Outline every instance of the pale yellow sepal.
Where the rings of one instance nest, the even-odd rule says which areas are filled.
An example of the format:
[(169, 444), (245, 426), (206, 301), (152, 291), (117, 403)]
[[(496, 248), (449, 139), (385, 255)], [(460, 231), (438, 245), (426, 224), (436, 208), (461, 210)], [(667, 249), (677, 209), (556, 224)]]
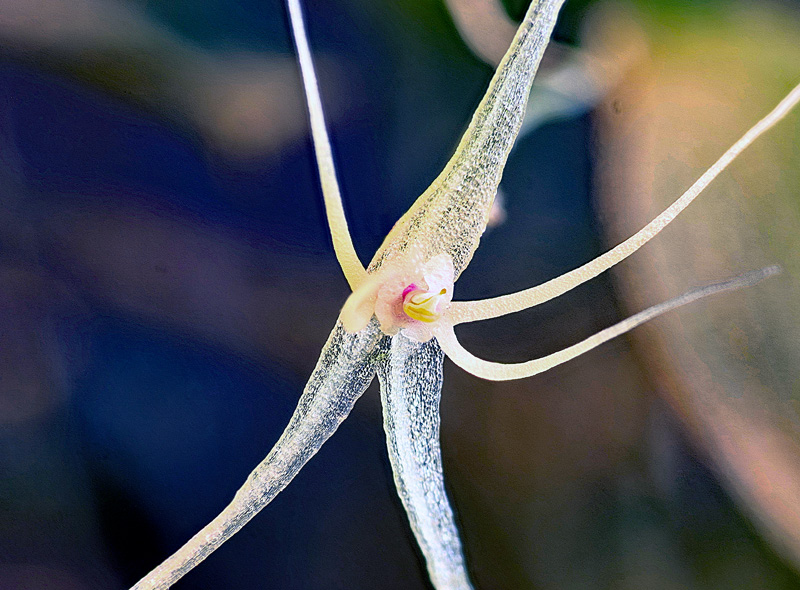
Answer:
[(378, 290), (380, 289), (381, 285), (380, 281), (375, 277), (369, 277), (359, 285), (347, 299), (341, 311), (340, 318), (343, 326), (347, 332), (352, 333), (358, 332), (366, 327), (374, 313)]

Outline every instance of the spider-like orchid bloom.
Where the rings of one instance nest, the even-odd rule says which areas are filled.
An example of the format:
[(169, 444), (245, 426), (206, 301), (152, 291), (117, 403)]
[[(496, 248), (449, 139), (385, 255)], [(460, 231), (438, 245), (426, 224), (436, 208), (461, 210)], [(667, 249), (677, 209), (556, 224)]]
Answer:
[(344, 305), (340, 318), (345, 329), (349, 332), (357, 332), (365, 328), (374, 314), (384, 334), (395, 336), (402, 330), (405, 335), (419, 342), (426, 342), (433, 337), (432, 327), (441, 319), (451, 302), (454, 283), (454, 268), (452, 260), (447, 254), (441, 254), (425, 260), (419, 251), (413, 250), (400, 261), (372, 274), (353, 292)]
[(439, 434), (439, 405), (444, 354), (462, 368), (482, 378), (500, 380), (521, 378), (539, 373), (575, 357), (671, 309), (712, 294), (751, 285), (778, 271), (771, 267), (693, 291), (642, 312), (560, 352), (524, 363), (504, 364), (480, 360), (460, 346), (453, 328), (460, 323), (494, 318), (532, 307), (562, 294), (605, 271), (640, 248), (671, 222), (736, 156), (800, 102), (800, 85), (728, 150), (677, 201), (635, 235), (593, 261), (538, 286), (520, 292), (481, 301), (452, 302), (453, 285), (470, 260), (485, 229), (507, 156), (519, 131), (532, 81), (564, 0), (539, 0), (530, 7), (457, 149), (440, 175), (396, 224), (366, 269), (359, 262), (347, 228), (315, 75), (298, 0), (287, 0), (307, 97), (313, 137), (325, 205), (337, 259), (352, 290), (284, 433), (221, 514), (133, 588), (137, 590), (166, 589), (234, 534), (281, 491), (334, 432), (377, 373), (381, 389), (387, 445), (397, 487), (436, 590), (467, 590), (471, 588), (453, 513), (444, 489)]

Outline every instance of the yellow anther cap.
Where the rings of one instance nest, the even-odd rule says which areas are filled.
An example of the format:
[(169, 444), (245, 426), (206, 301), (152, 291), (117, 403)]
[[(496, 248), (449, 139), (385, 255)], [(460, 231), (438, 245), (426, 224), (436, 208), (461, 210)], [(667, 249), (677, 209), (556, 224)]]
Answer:
[(439, 319), (442, 314), (438, 309), (442, 300), (448, 291), (444, 288), (437, 292), (431, 292), (419, 290), (410, 291), (403, 297), (403, 310), (407, 316), (413, 319), (427, 323), (432, 323)]

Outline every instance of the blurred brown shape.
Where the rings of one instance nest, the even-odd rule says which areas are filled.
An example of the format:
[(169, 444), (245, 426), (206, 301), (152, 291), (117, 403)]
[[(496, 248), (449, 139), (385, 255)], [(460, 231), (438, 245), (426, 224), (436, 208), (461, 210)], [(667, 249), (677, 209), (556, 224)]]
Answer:
[[(794, 114), (745, 152), (672, 226), (618, 269), (619, 287), (632, 312), (677, 294), (692, 286), (774, 263), (782, 264), (785, 274), (755, 288), (687, 308), (632, 333), (652, 377), (708, 456), (726, 485), (767, 538), (798, 567), (800, 563), (800, 426), (796, 410), (800, 376), (800, 209), (797, 205), (800, 163), (798, 113)], [(800, 14), (778, 5), (759, 3), (758, 8), (740, 3), (689, 27), (674, 27), (652, 39), (653, 62), (632, 72), (597, 112), (600, 132), (598, 176), (609, 246), (634, 233), (686, 189), (712, 162), (750, 126), (769, 111), (800, 78)]]
[[(307, 126), (299, 76), (293, 56), (212, 50), (198, 46), (152, 18), (136, 4), (117, 0), (0, 0), (0, 42), (3, 52), (47, 68), (65, 72), (155, 110), (161, 115), (182, 123), (190, 130), (199, 129), (212, 148), (234, 157), (246, 159), (262, 154), (275, 152), (288, 143), (304, 136)], [(346, 111), (349, 100), (340, 66), (332, 59), (320, 58), (317, 68), (325, 81), (329, 120), (334, 121)]]
[(488, 64), (495, 66), (499, 64), (516, 32), (517, 26), (507, 14), (502, 3), (497, 0), (445, 0), (446, 4), (455, 23), (465, 42), (475, 54)]
[[(614, 2), (608, 2), (593, 7), (584, 19), (581, 29), (581, 48), (551, 41), (545, 54), (541, 70), (535, 81), (520, 132), (521, 137), (550, 120), (576, 116), (591, 110), (605, 95), (617, 86), (625, 73), (645, 56), (647, 50), (641, 27), (629, 13), (629, 8)], [(462, 38), (476, 56), (493, 67), (498, 65), (516, 31), (516, 25), (508, 16), (502, 3), (497, 0), (446, 0), (449, 11)]]

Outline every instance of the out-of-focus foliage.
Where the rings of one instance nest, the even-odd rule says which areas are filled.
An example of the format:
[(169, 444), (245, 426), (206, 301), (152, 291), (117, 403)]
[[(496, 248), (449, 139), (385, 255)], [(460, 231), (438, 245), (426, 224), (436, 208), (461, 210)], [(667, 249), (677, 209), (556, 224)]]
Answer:
[[(791, 118), (752, 148), (664, 237), (621, 269), (620, 289), (633, 307), (646, 306), (695, 282), (778, 262), (785, 274), (770, 285), (728, 300), (683, 311), (653, 327), (639, 331), (636, 337), (663, 392), (686, 422), (727, 486), (764, 534), (795, 564), (800, 563), (800, 358), (800, 197), (800, 125)], [(630, 233), (684, 189), (739, 134), (767, 111), (800, 77), (800, 10), (789, 5), (732, 3), (705, 7), (678, 25), (678, 12), (670, 8), (659, 15), (676, 26), (662, 27), (652, 14), (648, 18), (652, 60), (631, 73), (629, 82), (600, 109), (601, 130), (608, 140), (602, 147), (599, 170), (614, 240)]]

